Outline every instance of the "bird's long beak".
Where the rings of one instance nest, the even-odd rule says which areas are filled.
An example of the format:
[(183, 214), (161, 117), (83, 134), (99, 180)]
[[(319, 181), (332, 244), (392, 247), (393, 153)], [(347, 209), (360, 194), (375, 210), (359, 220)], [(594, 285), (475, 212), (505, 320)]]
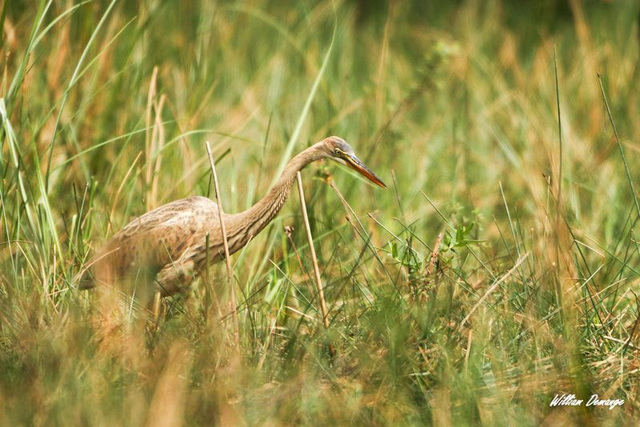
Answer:
[(359, 160), (356, 156), (351, 154), (343, 153), (342, 157), (346, 163), (349, 167), (362, 175), (367, 178), (375, 184), (383, 188), (386, 188), (386, 184), (373, 172)]

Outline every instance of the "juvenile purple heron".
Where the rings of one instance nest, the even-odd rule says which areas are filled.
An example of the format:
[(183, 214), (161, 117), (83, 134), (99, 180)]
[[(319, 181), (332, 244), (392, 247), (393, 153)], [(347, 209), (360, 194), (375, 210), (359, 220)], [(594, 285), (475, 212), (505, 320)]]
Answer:
[[(224, 259), (223, 238), (220, 228), (218, 205), (210, 199), (198, 195), (169, 203), (152, 210), (133, 220), (111, 239), (90, 263), (91, 267), (81, 278), (79, 289), (88, 289), (100, 284), (126, 281), (148, 283), (155, 282), (162, 295), (167, 296), (186, 289), (198, 273), (203, 271), (207, 263), (215, 263)], [(357, 158), (352, 148), (341, 138), (332, 135), (301, 152), (288, 163), (279, 179), (267, 195), (246, 211), (235, 214), (221, 214), (225, 225), (230, 255), (241, 249), (267, 225), (278, 213), (289, 195), (297, 173), (313, 161), (328, 158), (351, 168), (382, 188), (386, 188), (385, 184)]]

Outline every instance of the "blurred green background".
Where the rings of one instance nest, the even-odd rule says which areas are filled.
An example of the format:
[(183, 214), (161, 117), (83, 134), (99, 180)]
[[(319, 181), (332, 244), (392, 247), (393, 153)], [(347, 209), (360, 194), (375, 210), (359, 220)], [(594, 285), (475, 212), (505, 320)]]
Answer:
[[(1, 10), (0, 249), (0, 423), (5, 424), (430, 424), (445, 425), (634, 424), (640, 408), (639, 248), (637, 235), (640, 114), (640, 4), (636, 1), (335, 1), (331, 2), (219, 1), (3, 1)], [(329, 307), (330, 328), (323, 329), (297, 194), (293, 194), (276, 220), (232, 260), (239, 307), (240, 349), (236, 353), (227, 316), (224, 267), (211, 269), (215, 292), (212, 312), (207, 282), (201, 279), (188, 295), (167, 299), (158, 325), (150, 326), (132, 300), (110, 313), (102, 309), (94, 292), (77, 292), (77, 276), (100, 245), (134, 217), (167, 202), (192, 195), (213, 195), (204, 142), (212, 142), (226, 212), (241, 212), (265, 194), (279, 166), (296, 152), (329, 135), (341, 135), (390, 188), (383, 192), (334, 164), (313, 164), (303, 171), (308, 209)], [(550, 407), (551, 398), (562, 393), (626, 400), (622, 407)], [(326, 182), (329, 174), (348, 204)]]

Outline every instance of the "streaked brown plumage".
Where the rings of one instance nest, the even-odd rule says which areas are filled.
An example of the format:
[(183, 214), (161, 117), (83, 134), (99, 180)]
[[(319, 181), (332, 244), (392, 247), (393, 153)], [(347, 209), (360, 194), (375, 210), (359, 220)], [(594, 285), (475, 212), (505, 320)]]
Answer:
[[(211, 264), (224, 260), (223, 240), (218, 215), (218, 205), (207, 197), (193, 196), (166, 204), (148, 212), (133, 220), (112, 238), (90, 263), (91, 267), (84, 275), (80, 283), (80, 289), (88, 289), (100, 284), (126, 281), (147, 284), (155, 282), (163, 295), (170, 295), (187, 288), (193, 279), (206, 265), (207, 253)], [(288, 163), (279, 179), (266, 196), (246, 211), (236, 214), (223, 214), (230, 254), (241, 249), (275, 217), (284, 204), (290, 192), (297, 173), (311, 162), (327, 157), (355, 170), (376, 184), (384, 188), (384, 183), (357, 158), (349, 145), (339, 137), (329, 137), (315, 144), (298, 154)], [(209, 234), (209, 248), (207, 252), (207, 233)], [(146, 292), (152, 291), (153, 287), (146, 286)]]

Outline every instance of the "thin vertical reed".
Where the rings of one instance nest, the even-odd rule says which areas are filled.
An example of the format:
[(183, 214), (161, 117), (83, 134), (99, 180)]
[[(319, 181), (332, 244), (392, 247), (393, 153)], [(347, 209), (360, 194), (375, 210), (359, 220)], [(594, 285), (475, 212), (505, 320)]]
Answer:
[(225, 255), (225, 261), (227, 273), (227, 281), (230, 291), (230, 307), (232, 315), (234, 332), (234, 342), (236, 346), (239, 346), (239, 326), (237, 314), (237, 308), (235, 292), (232, 279), (233, 275), (231, 264), (225, 225), (222, 216), (223, 209), (215, 166), (213, 159), (209, 141), (206, 141), (206, 146), (211, 169), (212, 171), (216, 196), (216, 200), (218, 205), (218, 211)]
[(297, 180), (302, 214), (311, 255), (313, 266), (315, 279), (322, 311), (323, 321), (325, 328), (329, 327), (328, 311), (324, 295), (320, 272), (317, 260), (314, 244), (307, 213), (302, 180), (300, 172), (297, 172)]

